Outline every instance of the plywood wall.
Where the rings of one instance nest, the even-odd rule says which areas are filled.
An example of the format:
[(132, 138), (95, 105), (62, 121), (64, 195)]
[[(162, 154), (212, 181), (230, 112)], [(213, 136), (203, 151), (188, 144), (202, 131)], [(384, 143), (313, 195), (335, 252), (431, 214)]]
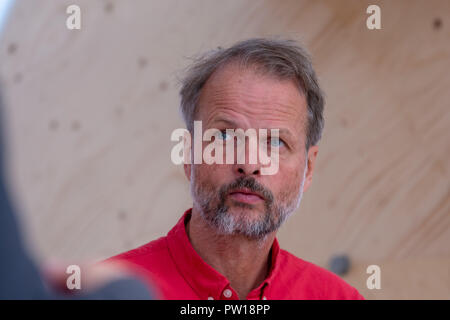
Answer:
[[(54, 256), (72, 262), (81, 259), (101, 259), (137, 246), (165, 234), (191, 204), (187, 182), (180, 168), (170, 162), (170, 133), (183, 125), (178, 110), (177, 76), (192, 55), (219, 46), (226, 46), (244, 38), (279, 35), (303, 41), (312, 53), (317, 71), (327, 96), (326, 123), (313, 184), (304, 197), (301, 207), (279, 233), (282, 247), (307, 260), (326, 267), (331, 255), (345, 252), (354, 264), (346, 279), (368, 298), (450, 298), (450, 175), (449, 171), (450, 137), (450, 1), (200, 1), (87, 1), (17, 0), (0, 42), (0, 70), (10, 136), (10, 177), (27, 227), (29, 240), (41, 260)], [(79, 4), (82, 12), (82, 30), (72, 31), (65, 27), (67, 5)], [(366, 7), (377, 3), (382, 9), (382, 30), (366, 29)], [(366, 286), (366, 266), (378, 264), (382, 271), (382, 290), (369, 290)]]

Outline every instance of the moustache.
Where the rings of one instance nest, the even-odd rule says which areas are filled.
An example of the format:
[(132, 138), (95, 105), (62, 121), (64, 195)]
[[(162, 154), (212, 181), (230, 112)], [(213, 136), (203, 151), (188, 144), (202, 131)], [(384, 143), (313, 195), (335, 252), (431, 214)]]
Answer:
[(274, 197), (272, 192), (261, 184), (257, 182), (255, 178), (251, 177), (241, 177), (233, 182), (227, 185), (222, 186), (219, 192), (220, 198), (224, 201), (226, 196), (234, 189), (246, 188), (253, 192), (261, 195), (265, 200), (268, 206), (274, 201)]

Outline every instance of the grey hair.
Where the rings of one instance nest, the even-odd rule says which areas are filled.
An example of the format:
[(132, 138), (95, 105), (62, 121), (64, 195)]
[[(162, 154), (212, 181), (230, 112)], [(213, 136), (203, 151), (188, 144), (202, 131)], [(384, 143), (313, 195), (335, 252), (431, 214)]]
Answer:
[(324, 104), (324, 95), (320, 87), (307, 50), (298, 44), (294, 40), (282, 39), (253, 38), (239, 42), (226, 49), (219, 47), (202, 55), (194, 60), (191, 66), (189, 66), (184, 77), (181, 81), (181, 88), (180, 92), (181, 100), (180, 110), (188, 131), (193, 132), (193, 124), (196, 114), (198, 101), (202, 88), (213, 73), (224, 66), (235, 61), (244, 67), (256, 67), (257, 71), (282, 79), (290, 79), (297, 82), (300, 92), (306, 96), (308, 113), (306, 139), (306, 151), (311, 146), (317, 144), (321, 137), (324, 124), (323, 114)]

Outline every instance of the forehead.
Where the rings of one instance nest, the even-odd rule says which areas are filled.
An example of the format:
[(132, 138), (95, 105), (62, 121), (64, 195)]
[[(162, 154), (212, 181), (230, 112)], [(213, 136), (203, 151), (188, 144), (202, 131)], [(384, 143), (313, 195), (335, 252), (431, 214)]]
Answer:
[(307, 110), (305, 95), (300, 91), (296, 82), (288, 79), (280, 79), (274, 76), (260, 73), (248, 68), (241, 68), (235, 64), (231, 64), (215, 72), (206, 83), (202, 90), (198, 104), (199, 108), (197, 118), (206, 122), (207, 126), (219, 120), (230, 120), (244, 128), (288, 128), (294, 135), (304, 132)]

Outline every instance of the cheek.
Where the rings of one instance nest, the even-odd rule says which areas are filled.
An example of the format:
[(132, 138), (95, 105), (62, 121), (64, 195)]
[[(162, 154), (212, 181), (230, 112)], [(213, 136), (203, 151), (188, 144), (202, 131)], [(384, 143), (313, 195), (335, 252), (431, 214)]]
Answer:
[(280, 169), (273, 182), (271, 180), (269, 185), (273, 193), (278, 196), (281, 200), (285, 200), (297, 196), (298, 191), (299, 192), (303, 177), (303, 169), (298, 166), (298, 164), (293, 167), (289, 167), (285, 165), (282, 168), (280, 163)]
[(207, 180), (209, 174), (207, 166), (201, 165), (193, 165), (192, 169), (193, 171), (194, 178), (197, 184), (198, 183), (202, 183), (206, 180)]
[(224, 171), (223, 169), (224, 165), (216, 164), (200, 164), (202, 165), (198, 165), (202, 175), (210, 177), (211, 180), (217, 179), (224, 175)]
[(206, 185), (210, 187), (214, 186), (216, 188), (222, 185), (224, 181), (226, 181), (227, 176), (226, 171), (225, 165), (215, 165), (201, 164), (195, 166), (195, 175), (196, 183), (201, 183), (202, 185)]

